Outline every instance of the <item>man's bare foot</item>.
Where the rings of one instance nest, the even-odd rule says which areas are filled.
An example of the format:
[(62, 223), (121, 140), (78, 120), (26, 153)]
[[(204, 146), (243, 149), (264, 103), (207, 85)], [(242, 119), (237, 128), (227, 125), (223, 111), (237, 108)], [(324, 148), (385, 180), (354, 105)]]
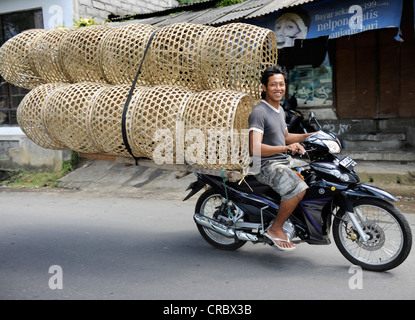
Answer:
[(285, 251), (290, 251), (295, 249), (296, 245), (290, 240), (287, 237), (283, 230), (274, 231), (272, 230), (268, 230), (264, 235), (271, 240), (278, 249)]

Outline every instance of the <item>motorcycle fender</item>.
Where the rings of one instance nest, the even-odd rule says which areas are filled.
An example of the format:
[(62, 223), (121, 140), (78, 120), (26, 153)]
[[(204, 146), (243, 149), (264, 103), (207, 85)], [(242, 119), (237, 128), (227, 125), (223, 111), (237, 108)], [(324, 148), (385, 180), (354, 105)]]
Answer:
[(397, 202), (398, 200), (395, 196), (384, 190), (374, 186), (365, 183), (361, 183), (346, 191), (345, 192), (346, 194), (350, 196), (361, 197), (372, 197), (382, 199), (388, 201)]
[(187, 196), (182, 200), (185, 201), (192, 197), (195, 194), (201, 190), (206, 184), (206, 182), (200, 179), (198, 179), (189, 185), (189, 187), (185, 190), (191, 190)]

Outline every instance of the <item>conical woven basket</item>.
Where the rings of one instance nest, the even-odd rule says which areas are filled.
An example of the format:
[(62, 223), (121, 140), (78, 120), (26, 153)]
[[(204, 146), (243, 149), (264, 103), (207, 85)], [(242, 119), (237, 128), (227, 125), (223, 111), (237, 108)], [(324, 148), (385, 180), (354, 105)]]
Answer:
[(185, 141), (186, 161), (192, 164), (194, 163), (204, 168), (239, 170), (243, 168), (249, 163), (248, 140), (247, 135), (248, 131), (248, 117), (254, 106), (253, 98), (248, 94), (227, 90), (207, 90), (193, 94), (179, 113), (179, 117), (180, 121), (184, 122), (184, 128), (186, 135)]
[(28, 89), (32, 89), (41, 84), (46, 83), (38, 74), (30, 58), (30, 54), (31, 48), (36, 41), (36, 39), (46, 32), (46, 30), (40, 29), (29, 29), (14, 36), (3, 44), (0, 49), (0, 74), (6, 81), (16, 86)]
[(77, 29), (67, 34), (60, 43), (59, 50), (61, 66), (70, 77), (73, 82), (97, 82), (104, 83), (108, 82), (105, 78), (99, 63), (99, 45), (102, 38), (113, 28), (103, 25), (94, 25)]
[(201, 47), (204, 34), (209, 30), (215, 28), (207, 26), (187, 23), (177, 23), (161, 28), (157, 33), (152, 40), (148, 57), (152, 70), (149, 81), (152, 85), (166, 85), (181, 86), (198, 90), (203, 89), (203, 84), (201, 70)]
[(183, 87), (171, 86), (155, 86), (141, 91), (135, 97), (134, 101), (130, 104), (131, 112), (131, 129), (130, 144), (134, 152), (140, 153), (145, 157), (155, 160), (157, 163), (164, 162), (171, 163), (176, 162), (176, 149), (174, 144), (179, 110), (182, 108), (191, 95), (192, 91)]
[(27, 137), (40, 146), (47, 149), (60, 150), (65, 150), (69, 148), (55, 140), (46, 129), (44, 122), (44, 107), (47, 100), (57, 89), (65, 87), (67, 84), (57, 83), (51, 84), (43, 84), (30, 91), (24, 98), (19, 105), (17, 111), (17, 120), (20, 127)]
[[(112, 84), (132, 84), (143, 58), (145, 49), (151, 34), (159, 28), (149, 25), (133, 23), (124, 26), (116, 27), (109, 31), (99, 44), (99, 52), (100, 58), (99, 62), (106, 79)], [(149, 70), (151, 66), (148, 62), (148, 56), (146, 58), (137, 81), (137, 85), (144, 85), (148, 84), (149, 72), (154, 72), (154, 70)]]
[[(128, 151), (124, 143), (122, 133), (122, 117), (124, 108), (130, 89), (130, 85), (118, 85), (114, 86), (110, 86), (101, 91), (93, 101), (90, 114), (89, 129), (95, 145), (105, 153), (107, 154), (128, 157), (132, 157)], [(133, 93), (133, 97), (129, 106), (134, 105), (137, 94), (145, 88), (143, 87), (136, 87)], [(131, 133), (131, 119), (127, 120), (127, 132)], [(133, 155), (137, 157), (142, 157), (143, 155), (137, 152)], [(132, 112), (127, 112), (127, 117), (131, 118), (131, 113)]]
[(49, 83), (53, 83), (58, 82), (67, 83), (71, 82), (71, 78), (65, 71), (59, 59), (59, 45), (63, 38), (76, 29), (72, 28), (58, 28), (49, 30), (43, 33), (34, 41), (29, 53), (35, 69), (44, 82)]
[(277, 64), (277, 43), (275, 34), (271, 30), (244, 23), (233, 23), (209, 30), (203, 39), (201, 58), (202, 58), (202, 75), (205, 82), (205, 88), (214, 89), (228, 89), (248, 93), (252, 95), (255, 99), (259, 99), (261, 92), (260, 79), (262, 71), (268, 66)]
[(44, 112), (44, 116), (46, 127), (51, 136), (62, 144), (67, 146), (72, 150), (79, 152), (92, 153), (103, 153), (105, 152), (94, 144), (93, 139), (90, 133), (89, 126), (92, 106), (93, 102), (97, 97), (101, 91), (108, 87), (108, 85), (93, 83), (75, 83), (57, 90), (52, 94), (46, 102)]

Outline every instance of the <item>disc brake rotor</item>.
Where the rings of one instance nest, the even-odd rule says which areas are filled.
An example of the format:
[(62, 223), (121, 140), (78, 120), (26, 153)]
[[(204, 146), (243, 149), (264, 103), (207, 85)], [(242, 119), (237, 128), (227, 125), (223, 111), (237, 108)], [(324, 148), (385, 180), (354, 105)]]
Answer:
[(379, 249), (382, 248), (385, 242), (385, 234), (382, 228), (377, 224), (373, 221), (366, 221), (362, 223), (362, 228), (363, 230), (369, 237), (368, 241), (365, 242), (357, 241), (357, 244), (364, 249), (370, 251), (374, 251)]

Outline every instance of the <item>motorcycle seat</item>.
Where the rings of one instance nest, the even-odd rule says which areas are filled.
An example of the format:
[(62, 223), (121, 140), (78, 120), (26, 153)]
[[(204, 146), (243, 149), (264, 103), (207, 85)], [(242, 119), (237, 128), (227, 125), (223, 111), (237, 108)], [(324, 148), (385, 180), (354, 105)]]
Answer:
[[(280, 195), (276, 192), (269, 186), (265, 185), (260, 182), (252, 175), (249, 175), (245, 177), (244, 181), (233, 182), (229, 181), (225, 182), (227, 186), (242, 192), (249, 194), (253, 194), (267, 199), (276, 203), (278, 203), (281, 199)], [(210, 177), (217, 180), (221, 180), (221, 178), (216, 176), (212, 176)]]
[(259, 195), (270, 196), (268, 197), (275, 199), (280, 196), (269, 186), (264, 184), (263, 184), (257, 180), (254, 176), (248, 174), (242, 182), (228, 182), (228, 185), (233, 188), (246, 193)]

